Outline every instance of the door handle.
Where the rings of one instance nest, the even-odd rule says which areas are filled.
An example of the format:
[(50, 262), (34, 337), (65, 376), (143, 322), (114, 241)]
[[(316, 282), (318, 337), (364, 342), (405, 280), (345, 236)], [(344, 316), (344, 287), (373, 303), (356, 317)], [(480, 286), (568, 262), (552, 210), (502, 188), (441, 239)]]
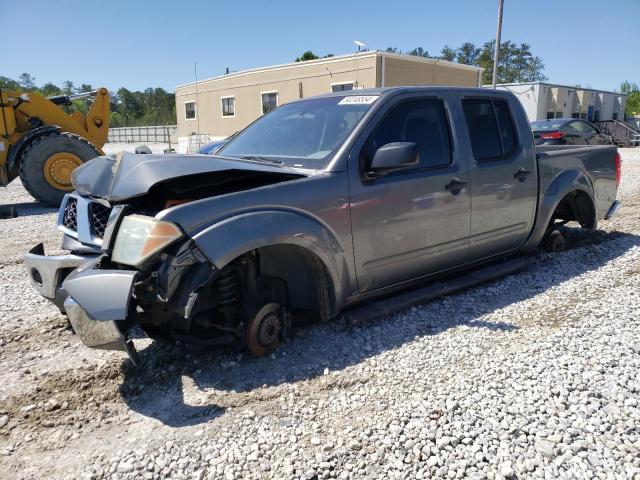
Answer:
[(520, 182), (524, 182), (526, 179), (531, 173), (530, 171), (525, 169), (521, 167), (514, 175), (514, 178), (518, 179)]
[(467, 181), (463, 181), (456, 177), (455, 177), (446, 185), (445, 186), (445, 190), (448, 191), (453, 194), (456, 195), (469, 184), (468, 183)]

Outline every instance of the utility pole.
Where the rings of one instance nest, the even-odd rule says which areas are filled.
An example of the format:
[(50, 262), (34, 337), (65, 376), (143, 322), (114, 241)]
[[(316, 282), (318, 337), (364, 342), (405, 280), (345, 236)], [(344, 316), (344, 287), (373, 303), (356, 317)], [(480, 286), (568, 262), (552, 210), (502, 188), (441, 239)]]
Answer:
[(196, 100), (195, 105), (196, 109), (195, 109), (197, 128), (197, 136), (198, 134), (197, 141), (199, 145), (200, 126), (199, 121), (199, 114), (198, 95), (198, 84), (197, 67), (197, 63), (198, 62), (194, 61), (194, 66), (195, 88), (195, 96)]
[(498, 22), (497, 27), (495, 48), (494, 55), (494, 60), (492, 80), (492, 88), (495, 89), (497, 82), (497, 72), (498, 66), (501, 36), (502, 21), (503, 13), (503, 0), (498, 0), (499, 2)]

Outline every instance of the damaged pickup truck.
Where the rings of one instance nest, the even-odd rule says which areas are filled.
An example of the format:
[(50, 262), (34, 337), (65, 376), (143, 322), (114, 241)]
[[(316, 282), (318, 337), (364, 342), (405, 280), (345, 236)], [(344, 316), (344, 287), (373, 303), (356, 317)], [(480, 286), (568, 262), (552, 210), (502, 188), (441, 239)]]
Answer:
[[(390, 295), (417, 285), (444, 285), (442, 278), (488, 278), (477, 271), (506, 273), (510, 262), (542, 246), (561, 251), (563, 239), (556, 225), (574, 220), (588, 230), (615, 213), (621, 162), (615, 146), (536, 148), (525, 112), (512, 93), (494, 90), (435, 87), (399, 87), (338, 93), (291, 102), (256, 120), (213, 156), (145, 155), (120, 154), (115, 157), (99, 157), (76, 169), (72, 178), (75, 191), (64, 198), (58, 221), (68, 255), (47, 257), (39, 244), (24, 259), (35, 288), (65, 311), (79, 338), (88, 346), (133, 351), (127, 332), (136, 324), (150, 337), (188, 340), (207, 345), (239, 345), (260, 356), (273, 351), (300, 318), (326, 320), (348, 309), (369, 308), (382, 298), (388, 308)], [(406, 292), (396, 306), (408, 305)]]

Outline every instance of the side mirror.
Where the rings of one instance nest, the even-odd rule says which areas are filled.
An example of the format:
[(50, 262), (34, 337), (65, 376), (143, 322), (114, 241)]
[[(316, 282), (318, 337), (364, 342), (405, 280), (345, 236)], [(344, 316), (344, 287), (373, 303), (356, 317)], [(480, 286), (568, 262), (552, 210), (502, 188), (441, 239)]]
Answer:
[(373, 177), (384, 175), (391, 172), (407, 169), (418, 165), (419, 162), (417, 145), (413, 142), (393, 142), (382, 146), (376, 152), (372, 161), (370, 172), (368, 172), (368, 176)]

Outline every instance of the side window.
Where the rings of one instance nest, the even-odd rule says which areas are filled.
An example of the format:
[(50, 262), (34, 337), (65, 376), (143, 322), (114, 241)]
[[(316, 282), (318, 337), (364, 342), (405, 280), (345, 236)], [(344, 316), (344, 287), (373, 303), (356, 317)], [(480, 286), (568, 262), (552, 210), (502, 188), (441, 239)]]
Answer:
[(559, 127), (559, 131), (565, 133), (576, 133), (574, 126), (576, 122), (568, 122)]
[(515, 131), (507, 102), (503, 100), (494, 100), (493, 103), (496, 111), (503, 149), (503, 156), (507, 155), (513, 150), (516, 145)]
[(591, 125), (587, 123), (583, 122), (581, 122), (582, 124), (582, 130), (587, 133), (590, 134), (594, 134), (598, 133), (596, 129)]
[(415, 142), (418, 148), (420, 168), (436, 168), (449, 166), (451, 159), (451, 139), (448, 121), (443, 101), (435, 99), (406, 102), (394, 107), (377, 127), (365, 144), (365, 170), (369, 165), (377, 149), (384, 145), (394, 142)]
[(462, 104), (474, 157), (478, 162), (496, 159), (502, 156), (500, 135), (496, 121), (496, 117), (490, 99), (464, 99)]

